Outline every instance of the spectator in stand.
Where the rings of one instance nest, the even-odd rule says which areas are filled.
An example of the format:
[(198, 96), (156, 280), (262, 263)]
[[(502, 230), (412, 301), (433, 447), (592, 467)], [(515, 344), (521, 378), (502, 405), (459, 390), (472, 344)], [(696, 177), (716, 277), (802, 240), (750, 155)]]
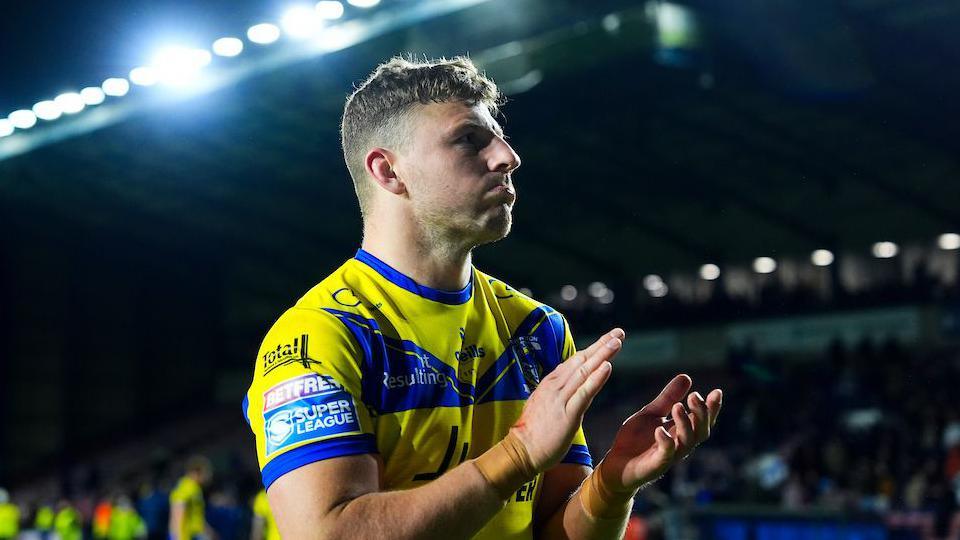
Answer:
[(112, 508), (106, 532), (106, 538), (109, 540), (132, 540), (141, 539), (146, 537), (146, 527), (143, 520), (133, 507), (129, 497), (122, 495), (116, 498), (116, 503)]
[(265, 490), (260, 490), (255, 497), (253, 503), (253, 515), (251, 531), (251, 540), (280, 540), (280, 536), (274, 520), (273, 516)]
[(205, 456), (194, 456), (187, 461), (186, 473), (180, 480), (170, 495), (170, 540), (191, 540), (199, 538), (215, 538), (213, 531), (206, 520), (205, 503), (203, 493), (203, 486), (207, 485), (212, 478), (212, 467), (210, 462)]
[(139, 512), (145, 523), (149, 540), (167, 540), (170, 509), (169, 502), (169, 494), (163, 490), (158, 482), (148, 481), (141, 486), (138, 506)]
[(80, 513), (73, 507), (69, 501), (64, 499), (59, 502), (58, 507), (58, 511), (54, 519), (54, 531), (58, 535), (60, 540), (82, 540), (83, 536), (83, 523)]
[(9, 493), (4, 489), (0, 487), (0, 540), (11, 540), (17, 537), (19, 531), (20, 515), (20, 511), (19, 507), (10, 501)]

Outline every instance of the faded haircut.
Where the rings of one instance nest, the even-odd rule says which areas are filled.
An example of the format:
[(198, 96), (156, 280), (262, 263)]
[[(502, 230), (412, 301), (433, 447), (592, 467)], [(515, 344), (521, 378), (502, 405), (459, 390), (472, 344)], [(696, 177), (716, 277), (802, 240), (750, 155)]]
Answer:
[(462, 102), (470, 106), (485, 105), (492, 115), (496, 116), (504, 98), (494, 82), (481, 73), (468, 57), (460, 56), (421, 61), (412, 57), (397, 56), (379, 65), (367, 79), (347, 98), (341, 124), (341, 133), (344, 158), (355, 187), (362, 213), (366, 215), (374, 184), (367, 178), (364, 160), (369, 149), (376, 146), (394, 149), (402, 148), (409, 135), (411, 112), (419, 105), (447, 102)]

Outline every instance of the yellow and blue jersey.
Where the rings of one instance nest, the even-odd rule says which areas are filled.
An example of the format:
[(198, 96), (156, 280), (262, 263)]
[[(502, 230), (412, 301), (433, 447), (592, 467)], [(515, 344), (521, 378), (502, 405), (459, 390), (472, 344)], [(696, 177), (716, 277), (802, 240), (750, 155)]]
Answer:
[[(420, 486), (465, 461), (478, 456), (500, 441), (519, 417), (526, 400), (543, 377), (576, 352), (567, 322), (559, 313), (473, 268), (470, 282), (460, 291), (444, 291), (422, 286), (362, 249), (355, 256), (307, 293), (274, 324), (263, 341), (256, 362), (254, 378), (243, 404), (244, 414), (254, 434), (264, 484), (267, 488), (280, 476), (306, 464), (338, 456), (379, 453), (383, 463), (383, 489), (394, 490)], [(475, 538), (532, 538), (533, 507), (540, 484), (538, 477), (520, 489)], [(578, 431), (563, 462), (592, 465), (582, 430)]]

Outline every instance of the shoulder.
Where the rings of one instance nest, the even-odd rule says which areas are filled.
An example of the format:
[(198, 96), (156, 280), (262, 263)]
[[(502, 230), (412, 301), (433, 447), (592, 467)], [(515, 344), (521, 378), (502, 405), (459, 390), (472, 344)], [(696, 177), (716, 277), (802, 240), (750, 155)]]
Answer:
[(566, 320), (562, 314), (551, 306), (539, 301), (515, 288), (505, 281), (475, 269), (478, 288), (497, 305), (515, 334), (525, 334), (540, 326), (547, 324), (562, 335), (568, 332)]

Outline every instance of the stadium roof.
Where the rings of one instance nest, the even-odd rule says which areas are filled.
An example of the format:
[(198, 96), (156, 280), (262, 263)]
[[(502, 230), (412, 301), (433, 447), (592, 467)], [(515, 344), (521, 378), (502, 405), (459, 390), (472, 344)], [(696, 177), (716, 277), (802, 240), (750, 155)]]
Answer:
[[(656, 12), (664, 3), (495, 0), (402, 28), (342, 51), (307, 58), (255, 74), (211, 93), (137, 108), (121, 121), (0, 161), (0, 207), (14, 243), (79, 234), (86, 246), (196, 254), (234, 276), (245, 290), (274, 302), (287, 302), (350, 255), (359, 242), (359, 216), (338, 145), (338, 120), (345, 94), (381, 60), (406, 50), (430, 56), (468, 52), (512, 93), (504, 124), (524, 162), (516, 177), (520, 196), (513, 235), (495, 248), (481, 248), (477, 260), (484, 269), (536, 292), (557, 290), (563, 283), (601, 279), (624, 282), (651, 272), (694, 271), (703, 263), (744, 264), (760, 255), (806, 257), (816, 248), (867, 252), (876, 240), (932, 243), (938, 234), (960, 229), (957, 108), (960, 8), (955, 2), (844, 0), (828, 7), (795, 0), (760, 7), (696, 2), (685, 4), (697, 28), (689, 37), (671, 35)], [(52, 60), (67, 41), (48, 35), (29, 62), (4, 65), (4, 106), (50, 91), (52, 71), (85, 81), (109, 73), (94, 55), (105, 51), (102, 37), (89, 54)], [(205, 31), (222, 24), (240, 29), (256, 4), (206, 3)], [(65, 40), (91, 38), (98, 28), (114, 28), (130, 1), (74, 26), (57, 25)], [(19, 32), (7, 32), (5, 50), (21, 50), (32, 28), (21, 23)]]

